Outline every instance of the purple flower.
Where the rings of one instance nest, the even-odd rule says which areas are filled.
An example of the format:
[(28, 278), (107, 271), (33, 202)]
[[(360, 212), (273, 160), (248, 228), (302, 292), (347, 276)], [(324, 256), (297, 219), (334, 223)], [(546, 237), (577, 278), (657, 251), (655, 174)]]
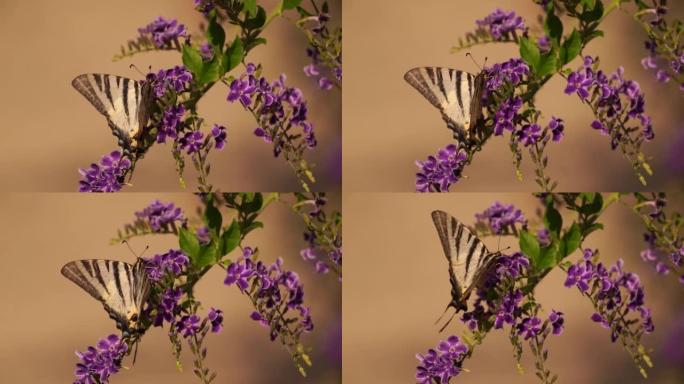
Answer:
[(563, 332), (564, 326), (564, 320), (563, 313), (558, 311), (553, 310), (549, 316), (549, 321), (552, 325), (553, 329), (552, 333), (555, 335), (559, 335)]
[(591, 73), (573, 72), (568, 76), (568, 81), (564, 92), (567, 94), (577, 93), (581, 99), (585, 100), (589, 97), (590, 93), (589, 91), (591, 86), (593, 83), (593, 78), (591, 77)]
[(178, 104), (170, 107), (164, 110), (160, 128), (157, 137), (157, 143), (165, 143), (167, 137), (173, 139), (177, 138), (178, 127), (182, 120), (186, 110), (182, 104)]
[(245, 258), (245, 259), (235, 262), (229, 265), (227, 269), (227, 274), (223, 284), (229, 285), (236, 284), (241, 291), (245, 291), (249, 286), (249, 280), (254, 274), (254, 268), (252, 260)]
[(474, 215), (478, 222), (482, 222), (496, 234), (502, 234), (509, 228), (514, 229), (517, 222), (523, 225), (528, 224), (520, 209), (516, 209), (513, 205), (504, 205), (499, 202), (495, 202), (494, 204), (481, 213)]
[(513, 131), (518, 119), (518, 112), (522, 105), (522, 99), (519, 97), (514, 97), (505, 100), (501, 103), (499, 105), (494, 118), (494, 135), (503, 135), (504, 130)]
[(191, 131), (185, 133), (178, 141), (182, 150), (185, 150), (188, 155), (198, 152), (203, 147), (204, 135), (201, 131)]
[(209, 42), (202, 44), (199, 51), (202, 58), (204, 62), (210, 61), (213, 59), (214, 55), (213, 47)]
[(501, 329), (504, 324), (514, 324), (516, 318), (521, 311), (519, 306), (523, 297), (521, 290), (515, 290), (514, 292), (510, 292), (504, 296), (498, 309), (494, 323), (494, 329)]
[(522, 334), (525, 340), (536, 336), (540, 333), (542, 321), (538, 317), (534, 316), (535, 317), (527, 318), (523, 319), (521, 323), (517, 327), (520, 334)]
[(656, 77), (659, 82), (668, 83), (671, 79), (670, 75), (665, 71), (663, 70), (658, 70), (656, 73)]
[(552, 133), (552, 140), (555, 142), (560, 142), (564, 135), (564, 124), (562, 119), (554, 117), (552, 117), (549, 123), (548, 127)]
[(198, 239), (201, 245), (206, 245), (210, 243), (211, 241), (211, 233), (208, 227), (206, 226), (202, 226), (196, 230), (196, 236)]
[(154, 200), (152, 203), (141, 211), (135, 213), (135, 216), (139, 219), (148, 221), (153, 231), (158, 231), (170, 224), (177, 222), (185, 222), (182, 211), (179, 207), (175, 207), (173, 203), (165, 204), (159, 200)]
[(200, 319), (197, 315), (193, 314), (194, 315), (186, 315), (181, 318), (176, 324), (177, 332), (181, 333), (185, 338), (190, 337), (196, 334), (200, 327)]
[(172, 42), (177, 42), (178, 38), (183, 37), (188, 38), (186, 28), (183, 24), (179, 24), (177, 20), (173, 19), (168, 20), (160, 16), (145, 27), (137, 29), (142, 36), (150, 35), (156, 47), (159, 48), (170, 47)]
[(307, 77), (315, 77), (319, 76), (320, 73), (316, 65), (312, 63), (311, 63), (307, 65), (302, 69)]
[(525, 124), (522, 128), (517, 134), (519, 138), (524, 145), (526, 147), (537, 143), (541, 137), (541, 127), (536, 124)]
[(209, 12), (215, 8), (214, 0), (194, 0), (195, 9), (203, 13), (206, 17), (209, 13)]
[(180, 288), (172, 289), (174, 288), (169, 288), (161, 294), (160, 302), (156, 309), (157, 311), (154, 321), (154, 326), (162, 326), (164, 321), (168, 322), (172, 325), (176, 323), (176, 316), (179, 309), (179, 302), (183, 294), (182, 289)]
[(111, 375), (117, 373), (121, 367), (121, 361), (128, 349), (127, 344), (120, 340), (117, 335), (112, 334), (107, 337), (100, 340), (95, 347), (90, 347), (84, 352), (75, 352), (81, 361), (76, 366), (75, 375), (76, 377), (75, 384), (85, 384), (108, 383)]
[(214, 123), (211, 133), (215, 141), (215, 148), (219, 150), (223, 149), (226, 143), (227, 139), (227, 134), (226, 127)]
[(440, 150), (436, 156), (429, 156), (426, 161), (417, 161), (416, 164), (420, 169), (416, 176), (416, 191), (421, 192), (448, 192), (449, 188), (460, 179), (462, 170), (465, 165), (467, 158), (465, 151), (461, 150), (454, 144), (450, 144)]
[(435, 381), (441, 383), (448, 383), (454, 377), (459, 375), (462, 370), (461, 366), (468, 353), (468, 347), (462, 343), (457, 336), (450, 336), (449, 338), (440, 342), (436, 349), (429, 349), (425, 355), (416, 354), (416, 357), (420, 362), (416, 369), (416, 379), (418, 384), (431, 384)]
[(220, 332), (223, 326), (223, 311), (219, 309), (216, 309), (212, 307), (209, 312), (207, 317), (211, 324), (211, 330), (214, 334)]
[(146, 269), (150, 280), (157, 282), (168, 274), (175, 276), (179, 276), (183, 268), (189, 264), (189, 258), (180, 250), (170, 249), (167, 253), (161, 254), (157, 254), (146, 260)]
[(122, 156), (120, 151), (114, 151), (109, 154), (102, 157), (98, 164), (93, 163), (88, 169), (78, 169), (83, 178), (79, 182), (79, 192), (116, 192), (120, 190), (124, 182), (124, 178), (131, 166), (131, 161), (127, 158)]
[(551, 242), (549, 229), (543, 228), (537, 231), (537, 237), (539, 244), (543, 247), (548, 246)]
[(564, 284), (567, 287), (577, 286), (581, 292), (585, 292), (589, 289), (590, 285), (589, 284), (594, 275), (593, 264), (589, 261), (585, 261), (584, 265), (579, 263), (571, 266), (568, 270), (566, 280)]
[(157, 74), (148, 74), (147, 81), (151, 81), (156, 98), (162, 98), (167, 92), (172, 91), (178, 93), (188, 90), (193, 79), (192, 73), (187, 70), (184, 66), (176, 66), (172, 68), (160, 70)]
[(514, 58), (502, 63), (495, 63), (492, 67), (484, 68), (484, 70), (486, 81), (485, 87), (489, 94), (490, 93), (499, 89), (506, 83), (515, 86), (523, 82), (528, 75), (530, 70), (525, 61), (519, 58)]
[[(274, 144), (273, 153), (275, 157), (279, 156), (283, 149), (290, 151), (294, 148), (298, 148), (300, 144), (292, 140), (302, 140), (306, 148), (313, 149), (317, 144), (312, 125), (308, 120), (308, 107), (301, 90), (297, 88), (288, 87), (285, 85), (286, 77), (283, 73), (277, 80), (270, 82), (265, 78), (256, 76), (257, 71), (255, 65), (250, 63), (247, 67), (247, 71), (232, 82), (226, 99), (232, 103), (239, 100), (242, 105), (257, 115), (259, 127), (254, 130), (255, 135), (262, 138), (265, 142)], [(292, 130), (297, 129), (301, 131), (297, 133)]]
[(539, 48), (540, 52), (540, 53), (545, 54), (551, 51), (551, 42), (549, 37), (547, 36), (542, 36), (537, 40), (537, 44)]
[(477, 26), (484, 29), (488, 28), (495, 40), (500, 40), (510, 34), (515, 34), (516, 29), (523, 33), (526, 29), (525, 24), (522, 17), (516, 15), (514, 11), (506, 12), (500, 9), (496, 9), (496, 10), (483, 19), (476, 21)]
[(333, 84), (327, 77), (323, 76), (319, 78), (319, 82), (318, 83), (320, 88), (324, 90), (329, 90), (333, 88)]

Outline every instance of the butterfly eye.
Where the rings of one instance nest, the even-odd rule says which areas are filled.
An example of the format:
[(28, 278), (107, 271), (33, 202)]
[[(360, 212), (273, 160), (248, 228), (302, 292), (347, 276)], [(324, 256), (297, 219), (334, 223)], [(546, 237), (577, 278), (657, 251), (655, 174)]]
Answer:
[(130, 316), (130, 321), (135, 322), (137, 322), (138, 318), (138, 314), (136, 313), (134, 313), (134, 314)]

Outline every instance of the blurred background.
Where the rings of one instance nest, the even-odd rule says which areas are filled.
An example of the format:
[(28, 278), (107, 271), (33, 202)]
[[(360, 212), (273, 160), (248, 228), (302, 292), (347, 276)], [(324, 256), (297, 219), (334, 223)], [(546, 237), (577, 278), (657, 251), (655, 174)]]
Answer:
[[(2, 0), (0, 4), (0, 43), (6, 52), (0, 62), (0, 73), (4, 74), (0, 103), (2, 138), (0, 142), (0, 177), (4, 182), (4, 191), (77, 191), (80, 176), (77, 169), (86, 167), (117, 147), (116, 140), (103, 117), (70, 84), (78, 74), (94, 72), (109, 73), (137, 79), (142, 76), (128, 65), (134, 64), (143, 72), (151, 66), (153, 72), (182, 63), (178, 52), (156, 52), (136, 55), (131, 59), (113, 62), (112, 58), (127, 41), (136, 37), (138, 28), (146, 25), (159, 16), (174, 18), (186, 25), (190, 34), (199, 35), (199, 25), (203, 19), (191, 0), (163, 0), (100, 2), (74, 0), (57, 2), (44, 0), (26, 2)], [(307, 40), (291, 21), (281, 18), (273, 21), (263, 33), (269, 44), (255, 48), (247, 60), (264, 65), (264, 76), (274, 79), (282, 73), (287, 74), (287, 85), (301, 88), (309, 104), (310, 121), (314, 123), (319, 145), (305, 157), (317, 165), (314, 171), (318, 181), (314, 188), (323, 191), (339, 188), (341, 176), (341, 95), (339, 90), (325, 91), (319, 89), (316, 81), (305, 76), (302, 68), (310, 62), (306, 54)], [(238, 104), (230, 104), (226, 101), (227, 89), (217, 85), (199, 102), (199, 111), (209, 125), (219, 123), (228, 127), (228, 142), (223, 151), (215, 151), (209, 156), (212, 167), (210, 179), (215, 188), (225, 191), (301, 190), (295, 175), (283, 159), (273, 157), (271, 146), (252, 134), (256, 124), (251, 115)], [(154, 145), (136, 168), (132, 191), (181, 191), (169, 145)], [(330, 12), (335, 26), (341, 22), (341, 0), (332, 0)], [(186, 177), (188, 192), (196, 189), (194, 168), (188, 163)], [(259, 1), (269, 11), (276, 5), (276, 0)], [(237, 29), (227, 30), (227, 39), (231, 39)], [(298, 16), (293, 13), (287, 16), (294, 21)]]
[[(434, 0), (419, 3), (406, 0), (345, 0), (343, 12), (345, 33), (344, 147), (345, 190), (364, 192), (414, 191), (416, 160), (424, 160), (452, 141), (452, 135), (441, 118), (439, 111), (403, 80), (405, 71), (418, 66), (444, 66), (476, 73), (480, 69), (465, 53), (451, 54), (450, 50), (466, 33), (475, 29), (476, 22), (499, 7), (523, 16), (528, 26), (535, 26), (540, 7), (529, 1), (478, 0), (474, 1)], [(551, 143), (547, 148), (550, 157), (548, 175), (559, 182), (559, 190), (595, 191), (606, 190), (664, 190), (684, 184), (684, 162), (680, 154), (684, 149), (684, 95), (675, 84), (659, 84), (652, 72), (646, 72), (639, 62), (647, 53), (643, 46), (645, 38), (640, 26), (626, 13), (613, 12), (601, 28), (607, 33), (605, 38), (594, 40), (584, 54), (600, 56), (602, 68), (611, 73), (619, 66), (624, 66), (626, 78), (637, 80), (646, 94), (646, 111), (653, 119), (656, 139), (643, 147), (646, 154), (653, 157), (654, 177), (649, 178), (647, 187), (641, 186), (630, 164), (619, 151), (611, 151), (609, 140), (591, 129), (592, 113), (575, 95), (564, 95), (565, 81), (555, 77), (538, 96), (537, 105), (549, 119), (552, 115), (566, 119), (565, 139), (560, 143)], [(464, 173), (470, 178), (461, 180), (452, 191), (538, 191), (528, 157), (523, 162), (524, 181), (517, 181), (507, 139), (493, 138)], [(487, 60), (488, 65), (520, 56), (514, 44), (490, 44), (469, 49), (479, 66)], [(669, 1), (671, 16), (684, 17), (684, 1)], [(570, 68), (581, 65), (576, 62)]]
[[(483, 211), (496, 201), (521, 208), (532, 228), (537, 219), (535, 212), (539, 205), (530, 194), (510, 194), (460, 193), (456, 195), (434, 194), (418, 198), (413, 194), (351, 194), (344, 196), (345, 218), (345, 253), (351, 256), (345, 262), (345, 286), (343, 308), (344, 337), (343, 342), (343, 369), (345, 382), (360, 383), (372, 378), (374, 383), (414, 383), (416, 353), (425, 353), (452, 334), (460, 335), (465, 326), (456, 318), (442, 334), (434, 323), (450, 300), (450, 287), (446, 260), (430, 216), (431, 210), (442, 209), (470, 226), (475, 222), (474, 214)], [(684, 357), (682, 346), (684, 339), (684, 314), (683, 287), (674, 276), (657, 276), (652, 265), (642, 261), (639, 254), (645, 246), (641, 221), (625, 206), (616, 203), (601, 217), (606, 229), (591, 234), (584, 246), (600, 249), (603, 260), (611, 264), (621, 257), (625, 262), (625, 269), (638, 273), (645, 287), (646, 303), (653, 311), (655, 332), (641, 339), (649, 350), (655, 366), (649, 373), (648, 383), (680, 383), (684, 381)], [(559, 375), (559, 383), (645, 383), (620, 343), (611, 344), (609, 332), (589, 319), (593, 312), (591, 303), (580, 295), (577, 288), (564, 288), (565, 275), (561, 270), (553, 270), (536, 289), (537, 298), (547, 312), (553, 309), (565, 312), (565, 332), (546, 341), (549, 352), (548, 368)], [(453, 383), (538, 383), (526, 344), (523, 361), (524, 376), (517, 373), (507, 331), (492, 331), (464, 365), (471, 372), (462, 372)], [(499, 246), (496, 237), (488, 237), (483, 240), (490, 250), (519, 247), (509, 238), (502, 238)], [(684, 206), (684, 196), (670, 194), (668, 209), (681, 211)], [(574, 261), (582, 256), (577, 253), (570, 257)]]
[[(5, 369), (0, 370), (0, 383), (64, 383), (73, 381), (73, 371), (78, 360), (73, 351), (82, 351), (107, 335), (118, 332), (99, 302), (59, 273), (62, 265), (75, 259), (102, 258), (134, 262), (136, 256), (124, 245), (109, 245), (109, 241), (124, 224), (133, 221), (135, 212), (141, 210), (156, 198), (183, 207), (186, 217), (193, 217), (200, 201), (190, 194), (136, 194), (117, 195), (37, 194), (0, 194), (0, 211), (6, 220), (0, 220), (0, 236), (3, 277), (0, 281), (0, 322), (3, 326), (0, 361)], [(208, 349), (207, 366), (218, 373), (215, 383), (341, 383), (341, 285), (333, 275), (316, 275), (313, 265), (300, 257), (299, 250), (305, 246), (302, 236), (305, 227), (284, 203), (273, 203), (260, 217), (266, 226), (248, 235), (245, 245), (258, 246), (262, 260), (271, 263), (278, 257), (285, 258), (284, 268), (297, 272), (304, 283), (306, 305), (311, 307), (315, 330), (303, 338), (303, 343), (310, 348), (313, 365), (307, 378), (300, 377), (287, 351), (279, 342), (270, 342), (267, 330), (249, 318), (252, 308), (250, 301), (235, 288), (224, 286), (225, 272), (215, 267), (197, 285), (197, 296), (203, 303), (203, 315), (211, 306), (224, 310), (224, 328), (221, 333), (208, 335), (206, 341)], [(166, 329), (151, 328), (140, 342), (136, 364), (129, 370), (123, 369), (111, 379), (115, 383), (190, 383), (198, 381), (192, 372), (192, 357), (185, 344), (182, 358), (184, 372), (178, 372)], [(148, 246), (147, 257), (179, 246), (172, 235), (135, 238), (129, 243), (138, 254)], [(330, 208), (340, 209), (339, 196), (330, 196)], [(124, 360), (124, 365), (131, 367), (132, 361), (130, 357)]]

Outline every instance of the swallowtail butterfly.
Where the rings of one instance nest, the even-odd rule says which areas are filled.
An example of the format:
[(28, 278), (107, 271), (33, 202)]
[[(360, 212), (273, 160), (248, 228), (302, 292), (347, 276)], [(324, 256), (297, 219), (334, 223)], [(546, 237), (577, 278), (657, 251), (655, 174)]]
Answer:
[(474, 75), (466, 72), (448, 68), (432, 67), (418, 67), (410, 70), (404, 75), (404, 79), (417, 90), (433, 105), (440, 110), (443, 118), (447, 125), (453, 132), (454, 138), (460, 142), (468, 142), (476, 137), (475, 128), (482, 117), (482, 98), (485, 85), (485, 73)]
[(452, 298), (446, 309), (453, 307), (456, 311), (467, 310), (467, 301), (473, 289), (478, 287), (485, 282), (487, 277), (491, 273), (496, 260), (501, 254), (497, 252), (491, 253), (481, 240), (471, 233), (467, 227), (445, 212), (441, 211), (432, 211), (432, 218), (449, 265), (450, 282), (452, 287), (451, 294)]
[(115, 75), (93, 73), (77, 76), (72, 82), (73, 87), (83, 95), (101, 114), (105, 116), (112, 132), (118, 139), (118, 143), (126, 156), (136, 155), (145, 151), (147, 146), (142, 142), (144, 132), (150, 117), (155, 98), (150, 82), (146, 81), (138, 81)]
[(61, 273), (103, 304), (110, 317), (116, 321), (117, 326), (123, 333), (125, 337), (140, 333), (141, 329), (139, 325), (142, 308), (148, 298), (150, 290), (150, 283), (148, 279), (144, 261), (139, 259), (134, 265), (119, 261), (105, 260), (79, 260), (70, 262), (63, 266)]

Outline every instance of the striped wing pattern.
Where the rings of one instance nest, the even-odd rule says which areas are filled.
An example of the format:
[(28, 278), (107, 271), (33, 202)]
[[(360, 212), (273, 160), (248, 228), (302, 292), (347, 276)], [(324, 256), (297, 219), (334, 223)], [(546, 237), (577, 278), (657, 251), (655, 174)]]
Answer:
[(137, 140), (148, 121), (150, 108), (153, 101), (153, 94), (148, 83), (114, 75), (102, 74), (82, 74), (71, 81), (75, 89), (85, 96), (88, 101), (103, 115), (107, 118), (108, 123), (114, 134), (119, 140), (119, 145), (126, 150), (136, 149)]
[(484, 86), (484, 78), (481, 74), (477, 76), (466, 72), (448, 68), (432, 67), (418, 67), (410, 70), (404, 75), (404, 79), (417, 90), (432, 104), (441, 111), (443, 118), (454, 132), (455, 137), (460, 140), (464, 139), (472, 126), (476, 123), (481, 115), (481, 104), (482, 90)]
[(458, 310), (466, 308), (466, 302), (473, 288), (482, 282), (498, 253), (490, 253), (482, 241), (470, 232), (468, 228), (450, 215), (442, 211), (433, 211), (432, 218), (440, 239), (446, 257), (449, 263), (449, 271), (452, 288), (452, 302), (449, 304)]
[(61, 270), (62, 274), (82, 288), (96, 299), (102, 302), (110, 317), (117, 322), (117, 327), (125, 332), (130, 332), (135, 330), (143, 305), (147, 299), (150, 289), (150, 285), (146, 272), (144, 262), (140, 260), (133, 265), (124, 262), (108, 260), (77, 260), (66, 264)]

